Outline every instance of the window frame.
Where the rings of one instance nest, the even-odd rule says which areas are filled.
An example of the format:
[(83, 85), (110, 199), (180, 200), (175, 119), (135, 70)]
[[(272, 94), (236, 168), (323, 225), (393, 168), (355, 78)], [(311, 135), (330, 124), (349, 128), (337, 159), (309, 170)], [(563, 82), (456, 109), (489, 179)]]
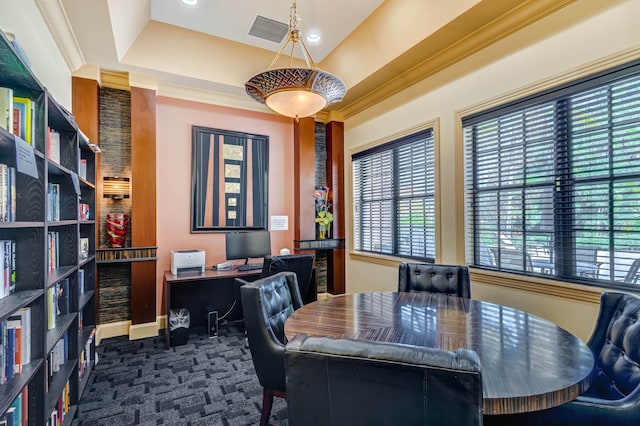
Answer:
[[(439, 120), (436, 119), (388, 136), (349, 152), (349, 159), (351, 183), (351, 190), (349, 194), (349, 202), (352, 208), (350, 217), (351, 241), (350, 255), (358, 260), (395, 265), (403, 259), (407, 259), (425, 262), (435, 262), (440, 250), (440, 241), (438, 233), (439, 221), (439, 208), (440, 204), (438, 180), (439, 164), (438, 158), (439, 154), (438, 141)], [(356, 167), (355, 162), (360, 158), (369, 154), (387, 151), (409, 143), (414, 142), (429, 132), (432, 146), (429, 148), (433, 154), (431, 176), (433, 184), (433, 192), (430, 198), (433, 204), (433, 237), (434, 257), (413, 256), (398, 254), (396, 237), (393, 237), (393, 244), (394, 248), (392, 253), (380, 251), (361, 250), (356, 246), (356, 242), (359, 238), (356, 228), (357, 219), (355, 194), (357, 185), (356, 178)], [(395, 216), (398, 198), (397, 193), (393, 203), (393, 213)], [(394, 228), (393, 234), (397, 235), (398, 222), (393, 218)]]
[[(477, 184), (476, 163), (474, 142), (466, 136), (469, 127), (484, 122), (547, 103), (552, 102), (559, 108), (566, 107), (567, 100), (573, 96), (593, 90), (604, 85), (611, 85), (632, 76), (640, 80), (640, 60), (636, 60), (584, 77), (578, 78), (558, 86), (544, 89), (536, 93), (503, 103), (494, 105), (487, 109), (459, 114), (462, 133), (461, 139), (465, 154), (465, 169), (464, 186), (466, 223), (465, 223), (467, 262), (470, 266), (533, 277), (540, 277), (556, 281), (573, 282), (598, 287), (637, 291), (637, 286), (616, 280), (615, 260), (616, 244), (609, 244), (609, 281), (577, 276), (577, 255), (574, 244), (575, 236), (579, 233), (573, 224), (558, 227), (559, 217), (557, 210), (561, 207), (575, 208), (578, 201), (559, 206), (555, 200), (560, 196), (576, 195), (576, 178), (558, 173), (559, 156), (572, 152), (571, 148), (565, 145), (573, 141), (572, 137), (558, 138), (555, 142), (554, 174), (556, 190), (553, 199), (553, 228), (554, 241), (561, 245), (553, 245), (556, 255), (555, 273), (551, 275), (526, 271), (525, 254), (528, 248), (523, 243), (522, 247), (523, 267), (521, 271), (501, 267), (483, 265), (478, 251), (479, 247), (476, 223), (478, 213), (474, 206)], [(613, 184), (624, 179), (612, 172), (610, 167), (609, 174), (605, 179), (596, 178), (582, 180), (596, 186), (595, 181), (605, 181), (611, 185), (608, 194), (609, 200), (614, 195)], [(606, 230), (612, 242), (618, 232), (614, 221), (610, 219), (610, 227)], [(613, 136), (609, 136), (608, 146), (610, 151), (613, 144)], [(574, 214), (570, 211), (564, 214), (564, 220)], [(523, 227), (523, 240), (528, 229)], [(614, 215), (612, 206), (609, 216)], [(527, 185), (520, 186), (523, 192)], [(608, 121), (608, 126), (613, 127), (612, 122)], [(503, 230), (498, 226), (498, 234)], [(608, 98), (609, 106), (612, 98)], [(634, 176), (634, 181), (640, 177)], [(571, 229), (569, 235), (567, 229)]]

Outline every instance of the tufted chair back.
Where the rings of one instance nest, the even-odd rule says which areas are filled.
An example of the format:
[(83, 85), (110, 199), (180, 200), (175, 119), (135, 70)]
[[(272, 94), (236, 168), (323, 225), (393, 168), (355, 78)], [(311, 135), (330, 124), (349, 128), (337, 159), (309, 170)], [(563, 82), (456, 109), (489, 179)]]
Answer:
[(284, 333), (284, 323), (294, 311), (302, 306), (302, 303), (295, 272), (281, 272), (276, 274), (250, 283), (238, 278), (236, 280), (240, 287), (244, 320), (250, 350), (255, 370), (263, 390), (263, 407), (261, 424), (266, 424), (268, 420), (274, 395), (285, 397), (284, 351), (286, 340)]
[(609, 400), (617, 400), (625, 397), (640, 387), (640, 298), (628, 294), (609, 292), (602, 295), (600, 312), (595, 331), (588, 343), (596, 359), (593, 381), (591, 387), (584, 395)]
[(443, 293), (454, 296), (470, 298), (470, 283), (468, 267), (460, 265), (449, 265), (406, 263), (399, 264), (399, 278), (398, 291), (404, 292), (413, 291), (424, 291), (438, 293)]
[(287, 344), (285, 352), (287, 383), (288, 425), (320, 426), (329, 425), (369, 426), (384, 425), (440, 425), (475, 426), (482, 424), (483, 399), (480, 362), (476, 353), (466, 349), (459, 349), (455, 352), (423, 347), (378, 342), (297, 335)]
[(588, 390), (571, 402), (546, 410), (515, 415), (493, 416), (485, 416), (485, 423), (494, 426), (512, 425), (525, 426), (638, 426), (640, 418), (640, 297), (618, 292), (604, 292), (601, 296), (600, 310), (592, 336), (587, 343), (594, 355), (595, 363), (592, 374), (592, 383)]

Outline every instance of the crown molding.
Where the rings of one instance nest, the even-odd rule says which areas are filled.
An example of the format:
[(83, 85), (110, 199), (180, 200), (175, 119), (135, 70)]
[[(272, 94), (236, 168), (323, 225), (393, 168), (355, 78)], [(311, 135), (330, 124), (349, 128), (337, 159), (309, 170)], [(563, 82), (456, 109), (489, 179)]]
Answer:
[(423, 57), (404, 72), (398, 73), (398, 67), (392, 65), (397, 61), (412, 61), (407, 55), (420, 55), (420, 47), (429, 43), (430, 39), (426, 39), (414, 48), (383, 68), (377, 80), (385, 82), (374, 87), (366, 80), (350, 89), (355, 93), (353, 101), (347, 104), (338, 104), (337, 109), (345, 118), (349, 118), (433, 75), (490, 45), (527, 26), (575, 2), (577, 0), (532, 0), (516, 8), (511, 10), (493, 21), (452, 44), (444, 46), (434, 54), (427, 57)]
[(78, 69), (86, 63), (76, 38), (60, 0), (35, 0), (35, 3), (50, 32), (59, 48), (64, 59), (70, 71), (74, 71)]
[(130, 91), (129, 76), (128, 72), (124, 72), (108, 71), (102, 70), (100, 74), (101, 87), (107, 87), (120, 90)]
[(265, 105), (263, 105), (248, 97), (222, 93), (210, 90), (184, 86), (158, 81), (157, 96), (161, 96), (203, 103), (264, 113), (276, 114)]

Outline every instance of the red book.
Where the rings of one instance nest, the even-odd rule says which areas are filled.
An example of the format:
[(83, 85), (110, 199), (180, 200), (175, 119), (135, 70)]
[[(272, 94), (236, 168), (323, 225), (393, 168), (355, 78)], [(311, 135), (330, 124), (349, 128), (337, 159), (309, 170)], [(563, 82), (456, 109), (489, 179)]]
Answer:
[(21, 110), (17, 108), (13, 108), (13, 134), (20, 137), (22, 129), (21, 128), (22, 125), (21, 120)]

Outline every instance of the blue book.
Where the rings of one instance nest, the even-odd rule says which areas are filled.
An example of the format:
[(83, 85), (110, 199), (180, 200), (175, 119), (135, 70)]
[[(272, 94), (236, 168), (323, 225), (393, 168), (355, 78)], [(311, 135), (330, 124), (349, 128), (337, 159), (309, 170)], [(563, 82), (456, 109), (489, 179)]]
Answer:
[(8, 381), (12, 379), (14, 375), (15, 351), (15, 329), (11, 328), (7, 328), (7, 339), (5, 348), (6, 348), (5, 355), (6, 353), (5, 362), (5, 372), (6, 380)]

